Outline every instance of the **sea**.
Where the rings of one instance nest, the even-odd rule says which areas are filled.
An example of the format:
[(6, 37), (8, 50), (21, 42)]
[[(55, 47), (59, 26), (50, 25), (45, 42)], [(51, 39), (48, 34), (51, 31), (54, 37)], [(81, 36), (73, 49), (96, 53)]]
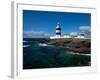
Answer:
[(91, 56), (84, 55), (74, 54), (75, 53), (71, 54), (73, 52), (71, 52), (66, 48), (56, 46), (52, 45), (48, 45), (41, 42), (44, 40), (49, 40), (46, 38), (24, 38), (23, 41), (23, 69), (34, 69), (49, 68), (55, 68), (70, 67), (80, 67), (87, 66), (91, 66)]

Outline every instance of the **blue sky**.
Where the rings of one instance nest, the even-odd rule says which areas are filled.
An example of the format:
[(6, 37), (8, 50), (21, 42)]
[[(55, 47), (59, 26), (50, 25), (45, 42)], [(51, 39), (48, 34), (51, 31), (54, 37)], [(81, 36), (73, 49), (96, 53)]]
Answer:
[(54, 35), (55, 33), (55, 28), (57, 24), (58, 21), (61, 25), (61, 30), (62, 34), (65, 34), (73, 32), (79, 33), (80, 31), (80, 26), (91, 26), (91, 15), (88, 13), (77, 13), (63, 12), (59, 12), (43, 11), (37, 11), (27, 10), (23, 10), (23, 24), (24, 36), (27, 37), (41, 37), (45, 36), (43, 37)]

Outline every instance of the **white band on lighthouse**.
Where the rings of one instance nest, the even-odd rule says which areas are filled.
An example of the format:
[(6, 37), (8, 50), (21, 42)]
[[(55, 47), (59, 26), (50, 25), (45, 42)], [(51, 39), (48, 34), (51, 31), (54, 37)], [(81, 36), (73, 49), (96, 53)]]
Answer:
[(61, 31), (60, 30), (56, 30), (56, 33), (60, 33)]

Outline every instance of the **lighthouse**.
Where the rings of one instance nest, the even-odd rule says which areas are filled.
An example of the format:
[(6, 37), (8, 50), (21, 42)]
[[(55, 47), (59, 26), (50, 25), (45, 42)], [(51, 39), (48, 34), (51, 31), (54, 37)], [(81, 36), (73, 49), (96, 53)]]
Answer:
[(59, 22), (58, 21), (56, 28), (56, 38), (61, 38), (61, 26)]
[(56, 28), (55, 35), (50, 37), (50, 39), (55, 39), (62, 38), (61, 33), (61, 26), (59, 22), (58, 22), (56, 26)]

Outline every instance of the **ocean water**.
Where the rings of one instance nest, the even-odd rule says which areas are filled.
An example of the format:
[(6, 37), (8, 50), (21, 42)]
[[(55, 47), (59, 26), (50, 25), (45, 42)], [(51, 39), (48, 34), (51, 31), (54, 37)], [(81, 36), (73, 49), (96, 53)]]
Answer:
[(41, 44), (41, 41), (46, 39), (38, 39), (32, 38), (34, 39), (27, 39), (29, 38), (23, 40), (23, 69), (32, 69), (47, 68), (51, 68), (66, 67), (73, 67), (90, 66), (91, 64), (90, 65), (91, 61), (91, 57), (90, 56), (82, 55), (74, 54), (70, 54), (70, 53), (68, 49), (55, 46), (51, 45)]

